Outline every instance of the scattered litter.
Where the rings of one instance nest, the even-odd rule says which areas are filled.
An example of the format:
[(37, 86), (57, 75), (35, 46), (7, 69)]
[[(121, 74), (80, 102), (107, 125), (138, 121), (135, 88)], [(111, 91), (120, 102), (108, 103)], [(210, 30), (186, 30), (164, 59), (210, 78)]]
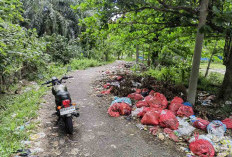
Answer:
[(191, 115), (193, 116), (190, 116), (190, 119), (194, 127), (195, 127), (204, 131), (206, 131), (206, 129), (208, 125), (210, 122), (206, 120), (199, 118), (198, 119), (195, 115)]
[(132, 117), (137, 117), (139, 113), (143, 111), (143, 107), (141, 108), (137, 108), (133, 111), (131, 113)]
[(225, 104), (227, 105), (231, 105), (232, 103), (232, 101), (226, 101)]
[(160, 140), (164, 140), (165, 137), (164, 134), (160, 133), (159, 132), (158, 137)]
[(171, 139), (176, 142), (180, 141), (179, 140), (178, 138), (173, 131), (174, 130), (168, 129), (170, 128), (165, 128), (164, 130), (164, 134), (165, 132), (169, 137)]
[(46, 135), (45, 133), (41, 132), (30, 136), (30, 138), (33, 142), (34, 141), (38, 139), (44, 138)]
[(114, 87), (109, 87), (111, 88), (105, 91), (102, 91), (101, 94), (110, 94), (110, 93), (113, 88)]
[(193, 134), (191, 133), (196, 129), (194, 127), (189, 124), (186, 120), (186, 118), (183, 118), (177, 117), (179, 124), (178, 130), (175, 130), (178, 132), (178, 136), (189, 135)]
[(158, 131), (159, 127), (157, 126), (153, 126), (155, 127), (150, 128), (149, 132), (153, 135), (156, 135)]
[(16, 150), (18, 151), (16, 152), (18, 156), (29, 156), (32, 152), (28, 149), (18, 149), (20, 150)]
[(147, 130), (147, 126), (145, 125), (143, 125), (139, 123), (135, 125), (137, 126), (135, 127), (137, 127), (141, 130), (145, 130), (146, 131)]

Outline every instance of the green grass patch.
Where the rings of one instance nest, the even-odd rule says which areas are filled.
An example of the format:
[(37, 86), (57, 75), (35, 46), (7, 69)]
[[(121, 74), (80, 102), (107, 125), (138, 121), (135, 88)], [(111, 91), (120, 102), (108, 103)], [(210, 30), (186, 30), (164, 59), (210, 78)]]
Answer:
[(42, 97), (47, 89), (44, 88), (37, 89), (39, 90), (33, 89), (18, 96), (10, 95), (1, 98), (0, 111), (0, 156), (2, 157), (9, 156), (14, 152), (22, 148), (21, 143), (22, 140), (27, 140), (32, 129), (34, 129), (35, 125), (31, 120), (37, 116), (37, 112), (39, 108), (39, 104), (42, 100)]
[[(210, 64), (210, 69), (224, 69), (225, 71), (226, 67), (226, 66), (221, 63), (213, 62)], [(206, 69), (208, 65), (208, 62), (201, 62), (200, 65), (201, 70), (202, 69)]]
[(106, 64), (106, 62), (101, 62), (96, 60), (90, 59), (73, 59), (72, 61), (71, 59), (70, 65), (73, 71), (74, 70), (82, 70), (87, 68), (90, 67), (100, 66)]
[(135, 58), (127, 57), (126, 58), (122, 60), (130, 62), (132, 61), (136, 61), (136, 59)]

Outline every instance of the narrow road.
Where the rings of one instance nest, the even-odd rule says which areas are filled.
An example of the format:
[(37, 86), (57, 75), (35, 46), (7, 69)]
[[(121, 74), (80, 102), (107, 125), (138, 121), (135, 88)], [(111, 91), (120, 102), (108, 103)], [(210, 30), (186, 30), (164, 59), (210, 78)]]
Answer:
[(74, 78), (67, 82), (68, 89), (71, 94), (72, 101), (77, 103), (80, 108), (80, 118), (73, 118), (74, 124), (74, 131), (73, 135), (68, 135), (66, 134), (62, 125), (56, 125), (57, 116), (53, 115), (55, 105), (53, 96), (50, 91), (45, 98), (46, 102), (42, 104), (42, 108), (40, 110), (40, 114), (39, 118), (42, 122), (38, 131), (46, 133), (46, 136), (37, 144), (45, 151), (38, 153), (38, 156), (42, 156), (81, 157), (89, 156), (98, 157), (173, 157), (184, 156), (181, 153), (176, 151), (173, 145), (169, 145), (165, 144), (147, 132), (139, 130), (135, 125), (122, 117), (116, 118), (108, 116), (107, 111), (110, 102), (107, 100), (103, 101), (105, 98), (96, 97), (93, 93), (93, 88), (91, 83), (95, 81), (97, 77), (101, 75), (100, 71), (101, 71), (121, 63), (121, 61), (117, 61), (114, 63), (109, 65), (87, 69), (87, 70), (76, 71), (71, 74)]

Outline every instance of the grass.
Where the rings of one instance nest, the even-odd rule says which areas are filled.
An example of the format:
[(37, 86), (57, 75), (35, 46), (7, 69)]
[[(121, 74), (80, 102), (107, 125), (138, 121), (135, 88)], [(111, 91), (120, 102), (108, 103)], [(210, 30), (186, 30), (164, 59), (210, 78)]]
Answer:
[(82, 70), (87, 68), (90, 67), (100, 66), (106, 64), (106, 62), (100, 62), (96, 60), (90, 59), (73, 59), (70, 64), (71, 68), (74, 70)]
[[(210, 67), (210, 69), (221, 69), (225, 70), (226, 69), (225, 65), (221, 64), (223, 63), (211, 62)], [(208, 62), (202, 62), (200, 65), (200, 69), (206, 69), (208, 65)]]
[(34, 128), (35, 124), (30, 121), (37, 116), (37, 111), (39, 108), (39, 103), (43, 100), (41, 99), (44, 94), (46, 90), (45, 88), (40, 88), (39, 90), (33, 89), (18, 96), (9, 95), (1, 98), (0, 111), (0, 123), (1, 121), (0, 128), (0, 156), (2, 157), (9, 156), (14, 152), (21, 148), (22, 147), (20, 142), (23, 140), (27, 140), (31, 132)]
[[(42, 98), (48, 89), (43, 87), (37, 89), (32, 87), (32, 89), (19, 95), (4, 95), (0, 97), (1, 100), (0, 105), (0, 157), (7, 157), (19, 149), (21, 149), (24, 147), (21, 143), (21, 141), (29, 139), (29, 136), (34, 129), (38, 125), (34, 122), (30, 121), (38, 116), (37, 112), (39, 108), (39, 104), (44, 100)], [(81, 60), (73, 59), (70, 64), (65, 66), (61, 66), (53, 63), (47, 66), (47, 71), (42, 72), (41, 79), (37, 80), (38, 84), (41, 84), (41, 82), (50, 79), (53, 75), (58, 77), (64, 75), (67, 71), (67, 66), (71, 66), (73, 70), (81, 69), (85, 69), (89, 67), (99, 66), (108, 63), (106, 62), (101, 62), (94, 60), (90, 59), (85, 59)]]

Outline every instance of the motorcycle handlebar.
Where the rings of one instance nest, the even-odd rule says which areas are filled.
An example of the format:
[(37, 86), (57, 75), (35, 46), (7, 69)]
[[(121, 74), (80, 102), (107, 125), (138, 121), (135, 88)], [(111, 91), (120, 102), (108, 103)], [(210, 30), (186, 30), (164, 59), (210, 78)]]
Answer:
[[(64, 78), (64, 81), (66, 79), (73, 78), (73, 76), (66, 76), (62, 77), (59, 81), (61, 82)], [(44, 85), (52, 83), (52, 81), (48, 81), (42, 84), (43, 85)]]

